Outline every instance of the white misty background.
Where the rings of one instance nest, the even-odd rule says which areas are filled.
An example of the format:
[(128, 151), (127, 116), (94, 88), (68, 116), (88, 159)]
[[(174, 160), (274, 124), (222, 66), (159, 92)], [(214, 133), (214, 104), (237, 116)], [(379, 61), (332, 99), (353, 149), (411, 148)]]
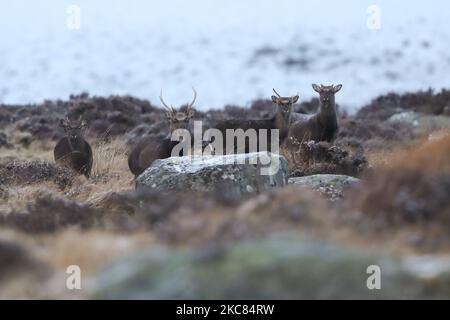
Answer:
[[(220, 108), (227, 104), (246, 105), (256, 98), (269, 98), (273, 86), (283, 95), (299, 93), (302, 102), (316, 95), (309, 86), (314, 82), (326, 84), (343, 83), (344, 87), (336, 101), (353, 111), (379, 94), (391, 91), (401, 92), (429, 88), (439, 89), (450, 86), (450, 29), (448, 23), (450, 16), (450, 5), (445, 0), (423, 1), (392, 0), (372, 1), (357, 0), (335, 1), (262, 0), (228, 1), (202, 0), (167, 0), (163, 1), (133, 0), (64, 1), (60, 0), (16, 1), (0, 0), (0, 103), (35, 103), (47, 99), (67, 99), (69, 95), (86, 91), (93, 95), (129, 94), (158, 103), (160, 88), (164, 89), (166, 99), (176, 106), (191, 100), (191, 86), (195, 87), (199, 93), (197, 105), (199, 109)], [(81, 29), (76, 31), (66, 28), (66, 7), (73, 4), (81, 7)], [(375, 31), (367, 28), (367, 8), (375, 3), (381, 10), (381, 29)]]

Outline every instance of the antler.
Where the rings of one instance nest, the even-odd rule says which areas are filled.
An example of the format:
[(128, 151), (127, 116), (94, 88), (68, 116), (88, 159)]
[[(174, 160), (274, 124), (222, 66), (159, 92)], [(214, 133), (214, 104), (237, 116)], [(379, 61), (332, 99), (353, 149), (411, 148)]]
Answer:
[(196, 100), (197, 94), (197, 93), (195, 89), (196, 88), (192, 88), (193, 92), (194, 92), (194, 96), (192, 101), (187, 107), (188, 112), (193, 106)]
[(160, 96), (160, 100), (163, 105), (169, 112), (174, 113), (174, 109), (170, 106), (167, 105), (163, 99), (162, 94), (162, 90), (161, 88)]
[(281, 98), (281, 95), (273, 88), (274, 93), (280, 98)]

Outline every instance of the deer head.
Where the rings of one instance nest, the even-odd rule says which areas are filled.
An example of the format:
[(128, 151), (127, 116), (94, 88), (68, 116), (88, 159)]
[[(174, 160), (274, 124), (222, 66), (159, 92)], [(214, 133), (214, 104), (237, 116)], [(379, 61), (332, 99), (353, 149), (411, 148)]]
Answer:
[(274, 88), (273, 90), (275, 94), (276, 95), (272, 95), (272, 100), (277, 106), (277, 110), (278, 114), (282, 116), (287, 122), (288, 120), (289, 122), (292, 111), (292, 105), (298, 101), (299, 97), (299, 95), (297, 95), (289, 97), (282, 97)]
[(83, 133), (84, 131), (87, 127), (87, 122), (83, 120), (80, 119), (76, 121), (72, 121), (67, 118), (65, 119), (61, 119), (60, 121), (60, 125), (64, 130), (67, 136), (70, 140), (75, 140), (79, 138), (83, 137)]
[(166, 115), (169, 121), (170, 131), (173, 131), (177, 129), (185, 129), (188, 127), (190, 119), (194, 116), (195, 111), (193, 107), (197, 96), (197, 93), (193, 87), (194, 96), (192, 102), (188, 104), (184, 111), (179, 110), (175, 110), (173, 107), (168, 105), (164, 100), (162, 96), (162, 91), (161, 89), (160, 100), (161, 102), (166, 109)]
[(322, 85), (312, 84), (313, 89), (317, 92), (319, 93), (319, 97), (321, 106), (327, 107), (336, 105), (335, 104), (335, 94), (342, 88), (342, 84), (326, 86)]

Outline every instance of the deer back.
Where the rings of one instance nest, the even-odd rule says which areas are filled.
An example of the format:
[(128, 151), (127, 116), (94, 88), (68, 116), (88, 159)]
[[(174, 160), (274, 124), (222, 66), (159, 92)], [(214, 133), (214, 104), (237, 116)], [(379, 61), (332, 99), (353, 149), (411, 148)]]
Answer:
[[(146, 137), (141, 139), (141, 140), (132, 151), (128, 158), (128, 163), (130, 171), (137, 177), (145, 171), (155, 160), (168, 158), (172, 156), (172, 151), (175, 146), (180, 142), (176, 141), (172, 141), (169, 136), (164, 138), (160, 137)], [(176, 156), (183, 156), (184, 154), (173, 155)]]
[(334, 140), (335, 134), (337, 130), (337, 122), (332, 118), (325, 118), (325, 119), (318, 114), (314, 114), (306, 117), (303, 115), (296, 117), (291, 126), (289, 132), (289, 141), (295, 141), (300, 142), (312, 140), (317, 141), (326, 141), (330, 142)]
[[(220, 121), (215, 124), (212, 128), (219, 130), (222, 134), (223, 140), (223, 144), (222, 149), (224, 153), (227, 151), (226, 148), (227, 144), (233, 144), (234, 146), (233, 152), (236, 152), (238, 146), (235, 145), (235, 141), (231, 142), (227, 142), (227, 129), (236, 130), (242, 129), (245, 132), (250, 129), (256, 130), (256, 143), (259, 151), (265, 151), (270, 150), (271, 134), (272, 134), (271, 130), (278, 129), (275, 116), (274, 117), (267, 119), (252, 120), (232, 119)], [(259, 134), (262, 129), (267, 130), (267, 147), (262, 148), (260, 144), (260, 134)], [(245, 141), (245, 153), (256, 150), (250, 150), (250, 144), (247, 138)]]

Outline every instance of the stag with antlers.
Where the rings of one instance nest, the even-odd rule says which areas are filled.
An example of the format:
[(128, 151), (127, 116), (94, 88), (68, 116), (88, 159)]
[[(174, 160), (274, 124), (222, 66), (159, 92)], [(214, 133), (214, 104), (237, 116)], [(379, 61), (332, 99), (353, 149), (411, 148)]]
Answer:
[[(176, 110), (165, 102), (162, 96), (162, 90), (160, 96), (160, 100), (165, 109), (167, 119), (168, 119), (170, 131), (167, 136), (162, 138), (156, 137), (145, 137), (139, 142), (129, 155), (128, 162), (129, 167), (132, 173), (137, 177), (143, 172), (157, 159), (164, 159), (173, 156), (172, 152), (175, 146), (181, 142), (171, 140), (172, 132), (178, 129), (188, 129), (190, 121), (193, 118), (195, 111), (193, 107), (198, 93), (193, 88), (194, 96), (192, 102), (188, 104), (184, 110)], [(175, 156), (184, 156), (181, 153)]]

